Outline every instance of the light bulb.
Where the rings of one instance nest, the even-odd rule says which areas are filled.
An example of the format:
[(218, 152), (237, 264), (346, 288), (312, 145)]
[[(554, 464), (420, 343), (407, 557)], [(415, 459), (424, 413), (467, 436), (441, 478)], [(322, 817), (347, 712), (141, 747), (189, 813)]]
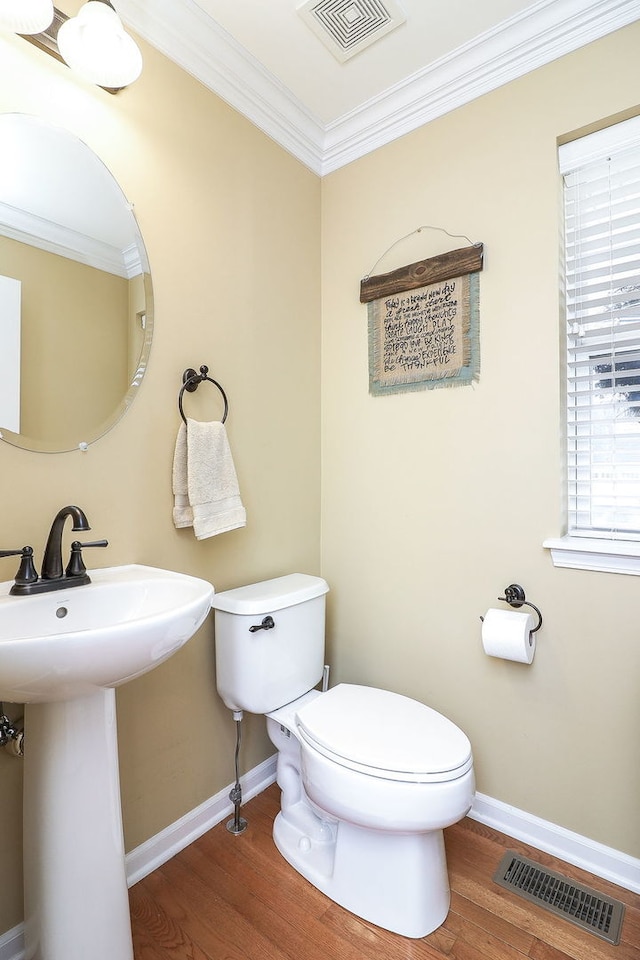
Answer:
[(15, 33), (28, 35), (35, 34), (45, 31), (52, 23), (54, 16), (53, 0), (0, 0), (0, 29), (11, 31)]
[(121, 88), (133, 83), (140, 75), (142, 68), (142, 56), (134, 40), (126, 33), (119, 17), (113, 8), (100, 0), (90, 0), (80, 8), (77, 17), (68, 19), (60, 26), (57, 37), (58, 48), (62, 57), (69, 66), (86, 80), (104, 87)]

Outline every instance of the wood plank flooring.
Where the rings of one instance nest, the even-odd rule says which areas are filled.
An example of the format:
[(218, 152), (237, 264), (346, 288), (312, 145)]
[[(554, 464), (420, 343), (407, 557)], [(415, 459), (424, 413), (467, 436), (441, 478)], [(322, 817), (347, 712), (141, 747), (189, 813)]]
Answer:
[[(443, 926), (423, 940), (408, 940), (360, 920), (330, 901), (294, 871), (277, 852), (271, 837), (272, 823), (279, 806), (279, 789), (273, 785), (242, 808), (250, 826), (241, 836), (230, 835), (223, 822), (130, 889), (135, 960), (382, 960), (590, 960), (640, 960), (640, 897), (467, 819), (445, 831), (452, 896), (451, 910)], [(511, 849), (626, 903), (621, 944), (615, 947), (493, 884), (492, 877), (505, 849)]]

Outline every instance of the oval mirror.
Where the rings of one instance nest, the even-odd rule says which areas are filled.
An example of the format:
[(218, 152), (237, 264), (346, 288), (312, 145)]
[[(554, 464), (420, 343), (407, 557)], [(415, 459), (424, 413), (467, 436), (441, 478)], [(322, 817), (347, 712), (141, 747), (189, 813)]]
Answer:
[(109, 170), (87, 145), (67, 131), (33, 116), (3, 113), (0, 117), (0, 433), (3, 440), (22, 448), (42, 452), (60, 452), (81, 449), (107, 432), (121, 417), (133, 401), (147, 366), (153, 328), (151, 279), (144, 244), (131, 206)]

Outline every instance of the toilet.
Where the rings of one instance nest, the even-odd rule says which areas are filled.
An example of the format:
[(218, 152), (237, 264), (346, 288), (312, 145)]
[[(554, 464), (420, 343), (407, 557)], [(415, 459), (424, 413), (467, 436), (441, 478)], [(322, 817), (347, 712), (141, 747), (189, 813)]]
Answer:
[(425, 704), (390, 691), (349, 683), (318, 691), (324, 668), (325, 600), (329, 587), (323, 579), (303, 574), (293, 574), (219, 593), (214, 595), (217, 689), (224, 702), (238, 720), (244, 711), (266, 715), (268, 735), (277, 749), (277, 781), (281, 791), (281, 807), (273, 826), (274, 844), (291, 866), (327, 896), (357, 916), (406, 937), (421, 939), (445, 921), (451, 902), (442, 829), (462, 819), (471, 808), (475, 787), (471, 746), (465, 734), (455, 724)]

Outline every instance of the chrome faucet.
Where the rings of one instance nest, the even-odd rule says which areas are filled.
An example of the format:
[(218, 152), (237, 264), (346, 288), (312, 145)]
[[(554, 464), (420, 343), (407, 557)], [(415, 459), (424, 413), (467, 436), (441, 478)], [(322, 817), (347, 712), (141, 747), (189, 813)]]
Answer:
[(43, 558), (42, 575), (38, 576), (33, 560), (33, 548), (27, 545), (20, 550), (0, 550), (0, 557), (18, 555), (22, 558), (14, 583), (10, 591), (12, 595), (25, 596), (83, 585), (91, 582), (83, 562), (81, 552), (83, 547), (108, 547), (108, 540), (101, 540), (88, 543), (73, 542), (69, 563), (64, 571), (62, 557), (62, 536), (67, 517), (71, 517), (73, 521), (72, 531), (86, 531), (91, 529), (86, 516), (80, 508), (74, 505), (68, 505), (59, 510), (54, 519), (48, 537)]

